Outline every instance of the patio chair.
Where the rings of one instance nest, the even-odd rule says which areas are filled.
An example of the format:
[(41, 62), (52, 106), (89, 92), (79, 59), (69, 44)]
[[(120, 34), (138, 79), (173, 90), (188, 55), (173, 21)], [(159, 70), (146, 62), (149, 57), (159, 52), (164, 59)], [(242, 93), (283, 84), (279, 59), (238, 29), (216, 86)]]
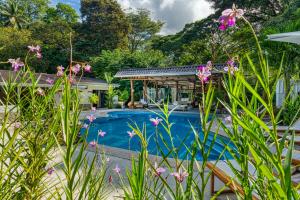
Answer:
[(174, 110), (187, 111), (188, 109), (188, 105), (186, 104), (182, 104), (176, 101), (174, 102), (172, 103), (174, 104), (168, 105), (168, 109), (170, 110)]
[[(211, 194), (212, 196), (217, 193), (219, 192), (215, 190), (215, 177), (216, 177), (227, 186), (230, 190), (224, 190), (219, 193), (223, 193), (236, 192), (243, 196), (244, 196), (244, 191), (242, 187), (239, 182), (236, 181), (235, 175), (228, 164), (227, 165), (226, 161), (221, 160), (217, 162), (211, 161), (206, 164), (208, 168), (212, 171), (211, 178)], [(250, 173), (251, 174), (255, 175), (255, 171), (254, 167), (249, 167)], [(237, 161), (231, 161), (232, 164), (238, 168), (239, 168), (239, 165), (235, 162)], [(253, 194), (252, 199), (254, 200), (258, 200), (258, 199), (255, 194)]]
[[(227, 165), (227, 161), (225, 161), (221, 160), (217, 162), (211, 161), (206, 164), (208, 168), (212, 171), (211, 178), (211, 195), (213, 195), (218, 192), (216, 191), (215, 190), (215, 177), (216, 177), (227, 186), (231, 190), (225, 190), (220, 193), (236, 192), (243, 196), (244, 194), (243, 188), (237, 180), (235, 175), (228, 164)], [(300, 163), (300, 151), (296, 150), (293, 150), (292, 165), (293, 165), (292, 182), (297, 187), (300, 183), (300, 173), (299, 169)], [(255, 180), (256, 174), (256, 170), (252, 164), (249, 164), (249, 169), (250, 175), (252, 175)], [(239, 169), (240, 167), (236, 161), (232, 160), (231, 163), (232, 164), (234, 168)], [(287, 149), (284, 149), (282, 156), (283, 159), (287, 153)], [(254, 193), (252, 197), (253, 200), (257, 200), (258, 198), (255, 193)]]
[[(287, 131), (291, 131), (289, 132), (295, 131), (295, 134), (300, 134), (300, 119), (298, 119), (291, 127), (289, 126), (277, 126), (277, 129), (278, 133), (282, 134), (286, 132)], [(272, 127), (269, 128), (272, 129)]]
[(158, 106), (162, 106), (163, 104), (164, 99), (161, 99), (159, 100), (155, 103), (151, 102), (153, 103), (148, 103), (148, 107), (151, 108), (157, 108)]

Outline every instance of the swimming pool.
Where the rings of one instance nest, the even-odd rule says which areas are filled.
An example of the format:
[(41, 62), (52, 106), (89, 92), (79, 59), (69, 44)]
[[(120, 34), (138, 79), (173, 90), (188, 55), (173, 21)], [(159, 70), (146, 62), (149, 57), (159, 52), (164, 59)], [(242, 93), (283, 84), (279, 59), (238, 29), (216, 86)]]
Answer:
[[(129, 124), (133, 125), (135, 123), (142, 129), (144, 123), (147, 131), (148, 149), (149, 153), (153, 155), (161, 155), (161, 151), (166, 155), (169, 151), (165, 146), (161, 138), (156, 135), (156, 129), (150, 121), (150, 118), (154, 118), (158, 117), (154, 113), (145, 111), (112, 111), (114, 112), (109, 112), (107, 117), (96, 118), (90, 127), (87, 137), (87, 143), (98, 139), (98, 144), (129, 150), (136, 151), (140, 151), (140, 140), (138, 136), (135, 136), (130, 139), (127, 131), (131, 131)], [(172, 113), (169, 119), (173, 124), (172, 128), (171, 128), (174, 146), (178, 151), (178, 155), (180, 159), (189, 159), (190, 156), (186, 148), (183, 143), (188, 147), (191, 147), (195, 137), (190, 125), (191, 124), (199, 134), (201, 140), (203, 140), (203, 134), (201, 134), (201, 130), (199, 114), (177, 113)], [(224, 143), (234, 149), (233, 145), (228, 138), (222, 136), (218, 136), (209, 157), (210, 160), (216, 160), (224, 149)], [(157, 129), (162, 135), (166, 144), (171, 144), (170, 138), (163, 128), (161, 124), (159, 124)], [(106, 132), (105, 137), (99, 137), (98, 135), (98, 129)], [(222, 158), (223, 159), (231, 157), (229, 152), (225, 151)], [(211, 133), (208, 138), (208, 145), (213, 139), (214, 135)], [(202, 160), (202, 157), (199, 152), (196, 156), (197, 160)], [(86, 132), (83, 127), (81, 134)], [(172, 157), (171, 153), (168, 157)], [(88, 121), (84, 122), (88, 124)], [(160, 148), (157, 148), (159, 144)]]

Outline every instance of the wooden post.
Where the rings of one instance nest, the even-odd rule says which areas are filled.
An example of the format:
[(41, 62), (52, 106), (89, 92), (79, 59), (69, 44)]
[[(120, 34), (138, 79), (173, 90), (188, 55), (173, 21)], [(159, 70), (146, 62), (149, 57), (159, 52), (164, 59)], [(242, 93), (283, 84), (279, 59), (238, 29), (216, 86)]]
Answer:
[(155, 87), (156, 93), (155, 100), (157, 103), (159, 96), (158, 98), (159, 94), (158, 87), (158, 82), (157, 80), (155, 85), (156, 89)]
[(145, 79), (143, 82), (143, 98), (146, 102), (147, 100), (147, 82)]
[(131, 103), (130, 107), (133, 108), (134, 108), (134, 82), (131, 78), (130, 80), (131, 92)]
[(196, 98), (196, 79), (197, 81), (196, 77), (193, 84), (193, 102), (195, 102)]
[(176, 101), (178, 101), (178, 96), (179, 98), (178, 91), (179, 87), (178, 82), (177, 80), (176, 83)]

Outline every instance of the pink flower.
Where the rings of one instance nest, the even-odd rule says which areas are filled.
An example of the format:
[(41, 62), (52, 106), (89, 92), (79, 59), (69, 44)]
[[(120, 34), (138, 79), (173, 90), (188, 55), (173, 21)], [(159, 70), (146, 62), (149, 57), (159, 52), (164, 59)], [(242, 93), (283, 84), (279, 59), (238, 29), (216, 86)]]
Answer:
[(94, 115), (90, 114), (92, 115), (88, 115), (87, 118), (89, 121), (89, 122), (93, 123), (92, 122), (96, 119)]
[(40, 59), (41, 57), (42, 59), (41, 48), (39, 45), (35, 46), (31, 45), (32, 46), (28, 46), (30, 52), (36, 53), (36, 57)]
[(158, 126), (159, 124), (159, 123), (163, 120), (157, 117), (155, 118), (150, 118), (150, 122), (151, 121), (153, 126)]
[(41, 96), (44, 96), (45, 94), (44, 90), (42, 88), (38, 88), (37, 90), (37, 94)]
[(211, 73), (208, 69), (207, 71), (205, 68), (202, 70), (198, 70), (197, 74), (195, 75), (197, 75), (199, 80), (202, 82), (206, 82), (211, 75)]
[(241, 9), (237, 9), (234, 3), (232, 9), (227, 9), (222, 12), (222, 16), (233, 17), (240, 18), (244, 15), (244, 11)]
[(106, 134), (107, 133), (101, 130), (98, 130), (98, 136), (104, 137)]
[(85, 65), (84, 67), (84, 71), (90, 73), (91, 72), (91, 68), (93, 68), (89, 65)]
[(42, 54), (39, 52), (37, 52), (36, 55), (37, 58), (40, 59), (42, 58)]
[(57, 68), (57, 72), (56, 76), (61, 77), (64, 75), (64, 67), (62, 66), (58, 66)]
[(15, 122), (14, 126), (17, 130), (18, 129), (21, 127), (21, 123), (19, 122)]
[(88, 124), (84, 123), (83, 126), (83, 128), (87, 129), (89, 126)]
[(173, 175), (179, 183), (182, 183), (186, 176), (187, 177), (189, 174), (188, 173), (184, 171), (183, 173), (181, 169), (179, 169), (179, 172), (177, 172), (171, 173), (172, 177)]
[(225, 31), (228, 27), (232, 27), (235, 26), (236, 22), (236, 18), (240, 18), (244, 15), (244, 11), (241, 9), (237, 9), (234, 3), (232, 9), (227, 9), (222, 12), (222, 16), (219, 19), (220, 26), (219, 27), (220, 30)]
[(234, 59), (231, 59), (227, 61), (227, 65), (228, 66), (224, 67), (224, 71), (226, 72), (230, 72), (231, 74), (235, 74), (233, 73), (239, 70), (238, 68), (237, 68), (235, 64)]
[(18, 71), (20, 68), (21, 67), (25, 66), (24, 65), (23, 61), (22, 63), (20, 59), (21, 58), (16, 58), (18, 59), (9, 59), (8, 62), (11, 63), (13, 70), (14, 71)]
[(54, 83), (54, 80), (48, 77), (46, 80), (47, 83), (51, 85)]
[(89, 143), (90, 146), (94, 148), (95, 146), (96, 148), (97, 143), (94, 139), (93, 141)]
[(78, 64), (77, 64), (71, 68), (71, 70), (75, 75), (80, 72), (81, 66)]
[(118, 174), (120, 174), (121, 170), (118, 165), (118, 163), (113, 170), (114, 171)]
[(96, 111), (96, 107), (92, 107), (91, 110), (95, 112)]
[(40, 52), (41, 51), (41, 47), (39, 45), (35, 46), (31, 45), (32, 46), (28, 46), (30, 52)]
[(156, 162), (155, 163), (155, 167), (154, 165), (155, 170), (154, 175), (158, 177), (159, 176), (166, 171), (164, 168), (160, 167), (159, 168)]
[(130, 138), (134, 137), (136, 133), (133, 131), (127, 131), (128, 134)]
[(52, 175), (54, 171), (55, 171), (53, 167), (51, 167), (47, 169), (47, 171), (48, 175)]
[(233, 73), (239, 70), (237, 67), (233, 66), (226, 66), (228, 67), (224, 67), (224, 71), (226, 72), (230, 72), (231, 74), (235, 74)]

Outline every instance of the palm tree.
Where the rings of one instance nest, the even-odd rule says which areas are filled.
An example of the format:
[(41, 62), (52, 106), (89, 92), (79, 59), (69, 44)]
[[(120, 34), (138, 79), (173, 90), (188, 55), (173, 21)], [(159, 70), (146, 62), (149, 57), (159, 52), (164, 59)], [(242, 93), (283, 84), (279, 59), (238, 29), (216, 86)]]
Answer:
[(21, 10), (20, 10), (18, 5), (15, 1), (11, 0), (8, 0), (7, 2), (1, 5), (0, 6), (0, 14), (4, 20), (4, 25), (13, 27), (16, 29), (21, 29), (27, 22), (27, 21)]

